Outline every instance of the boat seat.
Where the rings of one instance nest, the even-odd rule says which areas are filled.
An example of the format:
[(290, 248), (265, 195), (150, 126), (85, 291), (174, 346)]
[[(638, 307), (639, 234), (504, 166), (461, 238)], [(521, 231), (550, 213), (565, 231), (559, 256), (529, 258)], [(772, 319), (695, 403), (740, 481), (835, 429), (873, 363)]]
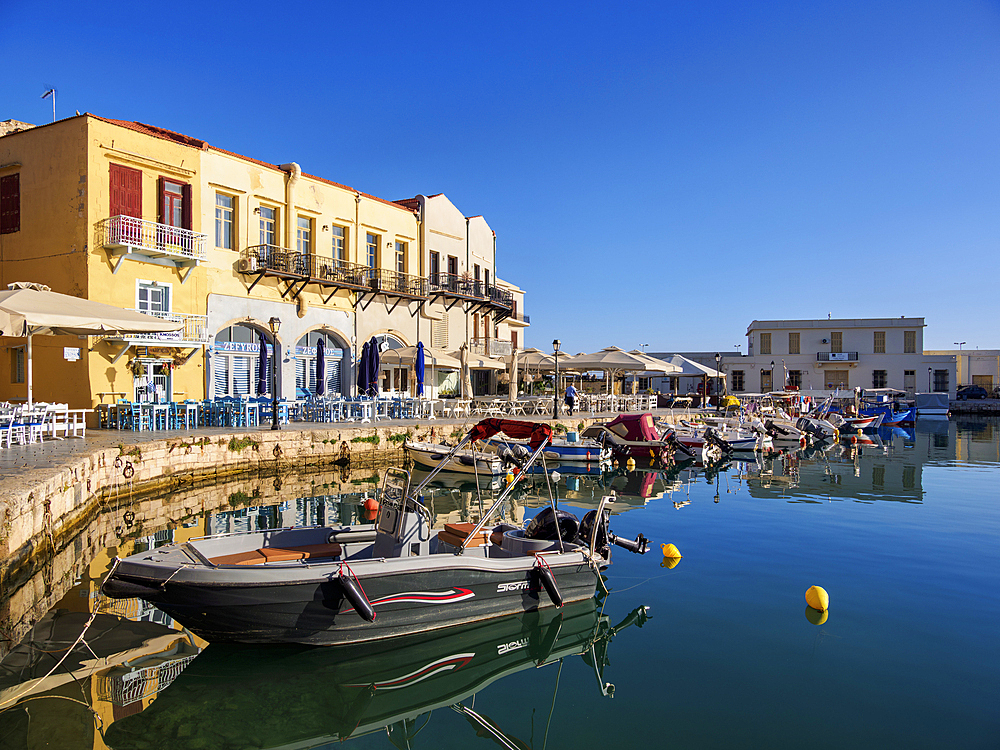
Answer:
[[(449, 544), (456, 547), (460, 547), (473, 530), (475, 525), (471, 523), (446, 523), (444, 531), (438, 531), (438, 539)], [(467, 547), (475, 547), (485, 545), (489, 537), (488, 532), (484, 531), (469, 541)]]
[(325, 544), (305, 545), (293, 547), (267, 547), (234, 554), (215, 557), (209, 560), (213, 565), (250, 565), (263, 564), (269, 562), (281, 562), (308, 559), (331, 558), (339, 557), (342, 553), (342, 546), (337, 543)]

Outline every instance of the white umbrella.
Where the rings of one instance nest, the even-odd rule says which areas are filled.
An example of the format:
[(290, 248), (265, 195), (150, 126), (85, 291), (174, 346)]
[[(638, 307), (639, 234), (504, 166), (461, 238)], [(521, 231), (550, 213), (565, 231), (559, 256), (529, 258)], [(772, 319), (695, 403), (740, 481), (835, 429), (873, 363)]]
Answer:
[(573, 369), (582, 371), (599, 370), (609, 374), (608, 381), (608, 388), (610, 393), (612, 374), (623, 372), (634, 372), (653, 371), (667, 373), (674, 372), (677, 368), (669, 364), (644, 355), (626, 352), (618, 347), (611, 346), (592, 354), (581, 354), (574, 357), (568, 366)]
[(466, 342), (460, 348), (459, 352), (461, 364), (461, 370), (462, 378), (461, 383), (462, 399), (471, 399), (473, 394), (469, 362), (469, 355), (468, 350), (469, 346)]
[(509, 391), (509, 401), (514, 402), (517, 398), (518, 366), (519, 354), (516, 350), (512, 353), (511, 361)]
[(157, 333), (177, 331), (183, 328), (183, 322), (167, 320), (81, 298), (54, 292), (46, 285), (27, 282), (8, 284), (8, 291), (0, 292), (0, 336), (27, 337), (27, 401), (29, 408), (32, 403), (32, 336), (37, 334), (48, 335), (83, 335)]

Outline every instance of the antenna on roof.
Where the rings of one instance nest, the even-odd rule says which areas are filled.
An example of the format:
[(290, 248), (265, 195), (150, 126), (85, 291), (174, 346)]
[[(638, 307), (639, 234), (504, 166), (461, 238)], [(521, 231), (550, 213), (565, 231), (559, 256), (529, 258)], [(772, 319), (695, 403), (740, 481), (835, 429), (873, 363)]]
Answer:
[(51, 96), (52, 100), (52, 121), (55, 122), (56, 118), (56, 88), (51, 88), (41, 95), (41, 98), (45, 99)]

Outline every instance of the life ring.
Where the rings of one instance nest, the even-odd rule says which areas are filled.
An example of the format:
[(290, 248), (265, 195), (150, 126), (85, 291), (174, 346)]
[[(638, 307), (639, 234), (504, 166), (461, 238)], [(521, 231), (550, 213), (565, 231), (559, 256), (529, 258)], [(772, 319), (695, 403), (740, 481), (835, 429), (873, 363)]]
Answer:
[(807, 440), (805, 436), (804, 435), (800, 437), (799, 444), (801, 449), (805, 449), (807, 446)]

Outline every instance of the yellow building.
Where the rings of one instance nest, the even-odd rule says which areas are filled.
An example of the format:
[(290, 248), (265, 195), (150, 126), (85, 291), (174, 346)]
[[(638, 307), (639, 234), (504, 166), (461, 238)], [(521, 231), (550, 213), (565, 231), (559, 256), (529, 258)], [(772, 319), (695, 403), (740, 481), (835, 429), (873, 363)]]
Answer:
[[(217, 148), (200, 140), (153, 126), (84, 114), (39, 127), (9, 121), (0, 124), (0, 288), (17, 281), (43, 282), (54, 290), (184, 322), (179, 333), (123, 337), (35, 337), (34, 342), (34, 397), (40, 401), (65, 401), (78, 408), (116, 400), (184, 400), (270, 392), (271, 375), (258, 384), (257, 353), (261, 337), (278, 356), (277, 391), (284, 399), (316, 391), (316, 346), (324, 342), (327, 393), (354, 394), (355, 364), (363, 343), (375, 337), (383, 349), (433, 342), (453, 352), (466, 343), (478, 353), (499, 357), (509, 353), (527, 319), (519, 313), (524, 292), (496, 277), (496, 237), (482, 217), (465, 217), (442, 195), (391, 202), (304, 172), (296, 163), (274, 165)], [(2, 344), (11, 378), (0, 377), (0, 401), (26, 397), (24, 339), (6, 338)], [(405, 369), (383, 368), (382, 389), (411, 390)], [(480, 390), (495, 388), (494, 374), (476, 379)], [(281, 322), (276, 336), (271, 335), (270, 320)]]

